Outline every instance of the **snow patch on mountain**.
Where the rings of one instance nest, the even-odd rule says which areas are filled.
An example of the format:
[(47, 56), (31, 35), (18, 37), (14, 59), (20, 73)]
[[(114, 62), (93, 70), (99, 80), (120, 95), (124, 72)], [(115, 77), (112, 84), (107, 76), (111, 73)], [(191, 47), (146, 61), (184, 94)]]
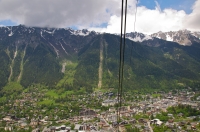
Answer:
[(188, 30), (181, 30), (177, 31), (163, 32), (161, 32), (155, 33), (150, 36), (153, 37), (161, 39), (168, 41), (171, 41), (179, 43), (181, 45), (188, 46), (192, 44), (192, 41), (198, 41), (199, 43), (200, 38), (199, 40), (200, 36), (200, 32), (192, 32)]
[(173, 41), (173, 37), (171, 37), (171, 36), (167, 34), (166, 37), (167, 37), (166, 40), (169, 41)]
[(54, 31), (42, 30), (45, 32), (49, 34), (53, 35), (56, 29), (52, 30)]
[(63, 46), (62, 43), (58, 42), (60, 43), (62, 48), (67, 55), (70, 55), (68, 53)]
[(54, 47), (52, 43), (51, 45), (50, 41), (49, 43), (53, 48), (56, 53), (58, 58), (59, 58), (59, 50)]
[(80, 32), (76, 32), (76, 35), (85, 36), (89, 35), (90, 32), (84, 32), (81, 30)]
[(8, 33), (8, 36), (13, 36), (14, 32), (13, 34), (12, 29), (9, 35)]
[(36, 30), (33, 28), (29, 28), (28, 32), (31, 33), (32, 33)]
[(71, 34), (71, 35), (82, 36), (86, 36), (90, 34), (90, 31), (86, 30), (87, 29), (79, 30), (75, 30), (69, 29), (69, 30)]
[(191, 34), (197, 38), (199, 38), (200, 40), (200, 32), (191, 32)]
[(8, 29), (4, 31), (6, 32), (4, 33), (7, 33), (7, 30), (11, 32), (7, 35), (10, 36), (12, 36), (14, 34), (12, 30), (12, 27), (5, 27)]
[(152, 39), (152, 37), (148, 35), (140, 33), (134, 32), (130, 32), (132, 33), (128, 33), (126, 34), (126, 38), (128, 38), (128, 39), (133, 41), (136, 42), (143, 42), (143, 41)]
[(42, 30), (40, 33), (41, 37), (45, 39), (46, 40), (43, 35), (43, 34)]

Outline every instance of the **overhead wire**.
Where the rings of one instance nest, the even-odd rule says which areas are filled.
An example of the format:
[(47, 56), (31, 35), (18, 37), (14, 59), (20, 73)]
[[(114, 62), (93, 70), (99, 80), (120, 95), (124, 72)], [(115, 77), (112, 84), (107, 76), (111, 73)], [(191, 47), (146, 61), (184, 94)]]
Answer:
[[(123, 86), (124, 70), (124, 63), (125, 53), (126, 37), (126, 28), (127, 12), (127, 0), (125, 2), (125, 17), (123, 16), (124, 14), (124, 0), (122, 0), (122, 4), (121, 17), (121, 29), (120, 44), (120, 57), (119, 72), (119, 80), (118, 95), (118, 101), (117, 116), (118, 128), (119, 130), (120, 114), (120, 108), (122, 105), (122, 100)], [(124, 33), (123, 31), (124, 28)]]
[(125, 20), (124, 25), (124, 38), (123, 36), (124, 42), (123, 46), (122, 59), (122, 66), (121, 70), (122, 68), (121, 73), (121, 87), (120, 96), (121, 94), (120, 99), (120, 108), (122, 104), (122, 100), (121, 102), (122, 98), (123, 88), (122, 89), (123, 85), (124, 70), (124, 64), (125, 52), (126, 38), (126, 25), (127, 11), (127, 0), (126, 0), (125, 7), (125, 18), (124, 22)]
[[(120, 109), (122, 105), (122, 100), (123, 86), (124, 70), (124, 63), (125, 55), (126, 39), (126, 31), (127, 15), (127, 0), (125, 0), (125, 14), (124, 11), (124, 0), (120, 1), (122, 2), (121, 9), (121, 26), (120, 43), (120, 55), (119, 70), (119, 74), (118, 79), (119, 83), (117, 84), (119, 85), (118, 88), (118, 98), (117, 115), (118, 131), (119, 131), (120, 114)], [(134, 33), (135, 31), (136, 20), (137, 10), (137, 6), (138, 0), (136, 2), (136, 5), (135, 17), (134, 26)], [(131, 56), (132, 56), (132, 50), (131, 52)], [(125, 16), (125, 17), (123, 16), (124, 14)], [(124, 28), (124, 33), (123, 31)], [(132, 47), (133, 49), (133, 44)], [(131, 62), (131, 57), (130, 59)]]
[[(136, 27), (137, 13), (137, 8), (138, 0), (136, 0), (136, 8), (135, 6), (136, 10), (135, 8), (135, 14), (134, 27), (134, 34), (136, 32), (135, 27)], [(133, 51), (133, 43), (131, 49), (130, 62), (130, 67), (132, 63), (131, 64), (131, 59)]]
[(120, 98), (121, 94), (120, 96), (121, 89), (120, 86), (121, 88), (121, 69), (122, 55), (121, 57), (123, 44), (122, 41), (122, 37), (123, 33), (122, 35), (123, 29), (123, 18), (124, 4), (124, 0), (120, 1), (122, 2), (121, 7), (121, 27), (120, 42), (120, 57), (119, 66), (118, 81), (118, 96), (117, 94), (118, 100), (117, 114), (117, 118), (118, 128), (119, 129), (120, 114), (119, 108), (120, 102)]

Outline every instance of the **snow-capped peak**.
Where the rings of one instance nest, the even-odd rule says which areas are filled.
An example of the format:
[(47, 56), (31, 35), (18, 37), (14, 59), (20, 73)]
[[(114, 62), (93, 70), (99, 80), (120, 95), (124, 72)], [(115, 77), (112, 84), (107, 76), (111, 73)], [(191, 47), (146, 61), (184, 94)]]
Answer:
[(152, 39), (152, 37), (148, 35), (140, 33), (134, 32), (130, 32), (132, 33), (128, 33), (126, 34), (126, 38), (127, 38), (135, 42), (142, 42), (146, 40)]
[(75, 30), (69, 29), (69, 30), (71, 33), (71, 35), (84, 36), (86, 36), (90, 34), (90, 31), (86, 30), (87, 29), (79, 30)]
[(185, 29), (185, 30), (174, 31), (166, 32), (160, 32), (152, 34), (151, 37), (153, 37), (165, 40), (167, 41), (171, 41), (179, 43), (181, 45), (191, 45), (192, 43), (192, 41), (198, 41), (200, 37), (200, 33), (198, 32), (192, 32), (190, 31)]

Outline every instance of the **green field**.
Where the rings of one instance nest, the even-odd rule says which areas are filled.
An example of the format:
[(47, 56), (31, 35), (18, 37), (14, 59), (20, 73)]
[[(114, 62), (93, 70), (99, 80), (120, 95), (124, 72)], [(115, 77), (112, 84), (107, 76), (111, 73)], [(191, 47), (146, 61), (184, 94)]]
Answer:
[(74, 75), (76, 71), (75, 69), (78, 63), (70, 62), (72, 61), (67, 61), (66, 63), (64, 77), (57, 83), (56, 87), (61, 87), (66, 84), (71, 85), (73, 85), (74, 77)]

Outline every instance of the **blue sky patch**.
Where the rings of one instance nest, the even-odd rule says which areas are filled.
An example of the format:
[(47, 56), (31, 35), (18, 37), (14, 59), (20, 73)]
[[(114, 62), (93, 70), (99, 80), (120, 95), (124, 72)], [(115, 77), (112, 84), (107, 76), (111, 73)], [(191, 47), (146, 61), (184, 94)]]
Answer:
[(0, 25), (9, 26), (16, 26), (18, 24), (10, 20), (2, 20), (4, 21), (0, 21)]
[(156, 5), (155, 1), (157, 1), (159, 3), (160, 7), (162, 10), (167, 8), (171, 8), (177, 10), (183, 10), (188, 14), (192, 12), (192, 8), (191, 8), (195, 2), (197, 0), (139, 0), (139, 2), (138, 6), (144, 6), (148, 8), (149, 9), (155, 9)]

